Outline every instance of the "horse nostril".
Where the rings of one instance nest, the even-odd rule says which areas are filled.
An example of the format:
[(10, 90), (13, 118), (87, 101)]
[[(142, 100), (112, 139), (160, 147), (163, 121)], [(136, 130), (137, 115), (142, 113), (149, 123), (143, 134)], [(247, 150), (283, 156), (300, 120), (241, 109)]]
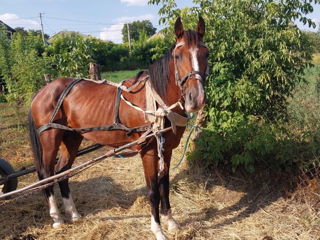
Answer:
[(188, 99), (191, 103), (192, 99), (192, 93), (190, 91), (188, 95)]

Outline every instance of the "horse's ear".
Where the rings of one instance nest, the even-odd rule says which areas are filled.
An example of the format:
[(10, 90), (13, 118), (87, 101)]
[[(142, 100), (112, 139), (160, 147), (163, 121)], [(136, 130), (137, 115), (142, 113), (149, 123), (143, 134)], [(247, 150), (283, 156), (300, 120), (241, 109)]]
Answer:
[(197, 32), (201, 38), (202, 37), (203, 37), (205, 33), (205, 24), (204, 20), (200, 15), (199, 17), (199, 21), (197, 27)]
[(177, 39), (179, 38), (183, 35), (184, 29), (183, 31), (183, 26), (181, 20), (181, 19), (182, 18), (178, 17), (175, 23), (175, 34)]

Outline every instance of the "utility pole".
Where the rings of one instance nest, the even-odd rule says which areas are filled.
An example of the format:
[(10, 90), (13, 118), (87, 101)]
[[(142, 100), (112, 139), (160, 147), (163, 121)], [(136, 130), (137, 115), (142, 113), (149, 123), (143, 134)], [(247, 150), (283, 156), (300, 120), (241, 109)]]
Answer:
[(129, 25), (127, 22), (127, 28), (128, 36), (129, 50), (131, 54), (131, 45), (130, 32)]
[(41, 30), (43, 43), (45, 44), (45, 41), (43, 28), (42, 17), (42, 13), (39, 14), (40, 18)]

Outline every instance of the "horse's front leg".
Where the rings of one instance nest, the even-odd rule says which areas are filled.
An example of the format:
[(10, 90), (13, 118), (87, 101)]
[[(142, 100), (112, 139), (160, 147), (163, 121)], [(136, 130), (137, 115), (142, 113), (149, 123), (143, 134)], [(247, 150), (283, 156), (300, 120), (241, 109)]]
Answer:
[(167, 223), (169, 232), (175, 232), (179, 227), (178, 223), (173, 219), (171, 211), (169, 196), (169, 191), (170, 193), (169, 186), (170, 186), (169, 181), (169, 173), (172, 150), (168, 151), (168, 150), (164, 153), (165, 173), (159, 182), (159, 188), (161, 204), (161, 216), (163, 220)]
[(151, 230), (154, 234), (157, 240), (167, 240), (167, 238), (164, 234), (161, 227), (160, 223), (159, 208), (160, 200), (160, 196), (158, 178), (158, 158), (156, 148), (154, 149), (145, 150), (141, 151), (141, 155), (143, 163), (144, 170), (146, 182), (148, 189), (148, 197), (151, 208), (152, 215), (151, 218)]

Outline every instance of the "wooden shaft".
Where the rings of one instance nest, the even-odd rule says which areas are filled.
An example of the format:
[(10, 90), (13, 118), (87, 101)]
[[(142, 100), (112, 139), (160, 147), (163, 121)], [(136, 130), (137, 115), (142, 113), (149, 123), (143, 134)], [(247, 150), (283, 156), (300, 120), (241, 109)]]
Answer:
[[(114, 155), (122, 151), (123, 150), (141, 143), (141, 138), (117, 148), (110, 150), (106, 153), (98, 157), (88, 161), (73, 168), (65, 171), (61, 173), (55, 175), (44, 179), (32, 184), (20, 189), (1, 195), (0, 196), (0, 200), (7, 198), (7, 197), (15, 195), (24, 191), (30, 190), (34, 188), (38, 187), (52, 181), (60, 181), (56, 179), (65, 177), (68, 175), (75, 176), (73, 175), (77, 174), (90, 167), (94, 164), (106, 158)], [(160, 132), (158, 133), (163, 133), (168, 131), (172, 129), (173, 128), (169, 127), (158, 131)], [(145, 135), (145, 139), (151, 138), (156, 134), (152, 133), (146, 136)]]

